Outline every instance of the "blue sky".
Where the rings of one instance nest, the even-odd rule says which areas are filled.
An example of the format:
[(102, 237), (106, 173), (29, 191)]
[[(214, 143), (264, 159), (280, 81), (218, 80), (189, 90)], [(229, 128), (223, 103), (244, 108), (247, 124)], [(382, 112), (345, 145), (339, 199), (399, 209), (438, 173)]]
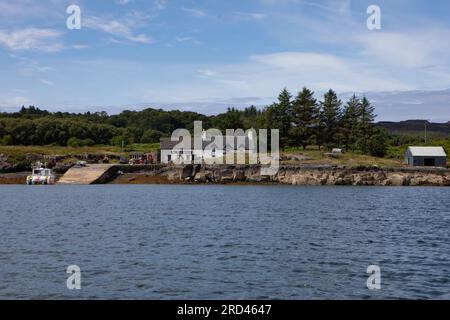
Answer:
[[(13, 110), (24, 104), (32, 104), (52, 110), (85, 111), (105, 110), (112, 113), (128, 108), (141, 108), (145, 106), (171, 107), (211, 114), (222, 111), (228, 106), (263, 105), (272, 101), (284, 86), (295, 92), (305, 85), (319, 92), (332, 88), (345, 95), (356, 92), (374, 96), (380, 104), (380, 119), (403, 119), (425, 117), (434, 120), (450, 120), (450, 72), (450, 2), (445, 0), (390, 0), (386, 1), (344, 0), (241, 0), (85, 0), (81, 1), (45, 0), (0, 0), (0, 110)], [(81, 7), (81, 30), (67, 30), (66, 25), (66, 7), (75, 3)], [(381, 7), (382, 29), (371, 31), (366, 28), (367, 8), (372, 3)], [(398, 101), (402, 108), (382, 102), (394, 95), (403, 99)], [(415, 99), (409, 101), (405, 93), (410, 91)]]

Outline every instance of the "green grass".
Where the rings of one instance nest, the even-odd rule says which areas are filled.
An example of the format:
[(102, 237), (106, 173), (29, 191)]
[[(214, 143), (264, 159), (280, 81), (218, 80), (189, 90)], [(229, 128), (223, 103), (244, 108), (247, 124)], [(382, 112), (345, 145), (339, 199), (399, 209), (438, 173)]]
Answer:
[(125, 147), (122, 153), (121, 147), (115, 146), (106, 146), (102, 145), (98, 146), (82, 147), (76, 147), (54, 146), (53, 145), (47, 146), (0, 146), (0, 154), (13, 155), (19, 154), (32, 153), (46, 155), (63, 155), (76, 154), (91, 153), (96, 154), (101, 153), (124, 154), (128, 152), (148, 152), (155, 151), (159, 149), (159, 143), (152, 144), (135, 144)]
[(316, 147), (308, 147), (304, 152), (303, 149), (291, 149), (285, 152), (286, 155), (301, 155), (306, 159), (298, 160), (294, 160), (282, 161), (282, 164), (322, 164), (352, 167), (365, 166), (377, 166), (382, 168), (401, 167), (403, 164), (403, 158), (399, 159), (387, 158), (388, 157), (382, 158), (365, 155), (355, 152), (346, 152), (336, 158), (331, 158), (324, 155), (326, 152), (324, 149), (320, 150)]
[(73, 147), (51, 146), (0, 146), (0, 154), (13, 155), (23, 154), (30, 153), (46, 155), (67, 155), (72, 154), (95, 153), (114, 153), (113, 147), (104, 146), (82, 147)]
[[(160, 147), (160, 143), (144, 144), (140, 143), (136, 143), (129, 146), (125, 147), (124, 151), (127, 152), (147, 152), (158, 151)], [(118, 152), (120, 152), (121, 148), (119, 147), (115, 147)]]
[[(355, 167), (364, 166), (369, 167), (376, 166), (382, 168), (396, 168), (404, 166), (403, 160), (403, 156), (400, 158), (387, 158), (389, 157), (382, 158), (365, 155), (353, 152), (344, 153), (337, 158), (331, 158), (324, 155), (327, 151), (323, 150), (318, 150), (317, 146), (309, 146), (305, 151), (301, 148), (291, 148), (287, 149), (283, 152), (280, 152), (282, 159), (286, 157), (294, 157), (298, 159), (283, 160), (279, 163), (282, 165), (331, 165), (351, 167)], [(248, 157), (246, 157), (246, 163), (248, 163)], [(222, 161), (226, 161), (222, 159)]]
[[(127, 156), (131, 152), (148, 152), (157, 151), (159, 148), (159, 143), (155, 143), (153, 144), (135, 144), (126, 146), (122, 152), (121, 147), (100, 145), (101, 146), (81, 147), (72, 147), (56, 146), (52, 145), (48, 146), (4, 146), (0, 145), (0, 153), (8, 157), (8, 161), (14, 163), (19, 163), (24, 162), (26, 158), (26, 154), (48, 155), (53, 156), (67, 156), (72, 155), (95, 154), (106, 155), (104, 154), (120, 156), (123, 155)], [(76, 158), (67, 158), (64, 162), (74, 162)]]
[[(386, 157), (382, 158), (365, 155), (355, 152), (350, 152), (342, 154), (339, 158), (331, 158), (324, 156), (325, 150), (320, 150), (315, 146), (309, 146), (304, 152), (302, 148), (288, 148), (281, 154), (302, 156), (305, 159), (281, 161), (282, 164), (319, 164), (345, 166), (349, 167), (366, 166), (376, 166), (384, 168), (390, 167), (394, 168), (404, 166), (403, 159), (407, 146), (396, 147), (394, 146), (389, 147)], [(125, 147), (122, 153), (121, 147), (115, 146), (70, 147), (54, 146), (0, 146), (0, 153), (5, 155), (14, 162), (20, 162), (25, 160), (25, 154), (30, 153), (44, 155), (59, 155), (63, 156), (88, 153), (91, 154), (101, 154), (126, 155), (131, 152), (150, 152), (159, 150), (159, 143), (151, 144), (135, 144)], [(428, 146), (443, 146), (450, 156), (450, 140), (435, 140), (425, 144)], [(417, 146), (426, 145), (423, 143), (418, 143)]]

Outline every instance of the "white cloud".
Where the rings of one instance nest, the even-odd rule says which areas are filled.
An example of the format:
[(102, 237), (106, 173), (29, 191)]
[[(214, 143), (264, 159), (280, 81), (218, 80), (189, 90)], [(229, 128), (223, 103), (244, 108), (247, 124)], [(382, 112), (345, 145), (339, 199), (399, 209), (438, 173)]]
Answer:
[(80, 44), (76, 44), (72, 46), (74, 49), (79, 49), (77, 50), (86, 49), (90, 47), (88, 45)]
[(127, 36), (126, 39), (130, 40), (130, 41), (139, 43), (148, 44), (153, 43), (153, 39), (150, 37), (144, 34), (138, 34), (140, 35), (132, 36)]
[(11, 31), (5, 30), (0, 30), (0, 44), (13, 51), (26, 50), (35, 50), (45, 52), (54, 52), (62, 50), (64, 46), (60, 40), (61, 34), (60, 32), (52, 29), (34, 28), (29, 27), (24, 29)]
[(17, 63), (20, 67), (19, 71), (20, 70), (34, 71), (38, 71), (40, 73), (52, 71), (55, 71), (55, 68), (52, 67), (47, 65), (43, 65), (36, 60), (34, 59), (11, 53), (9, 57), (17, 61)]
[(197, 73), (202, 77), (212, 77), (217, 75), (217, 73), (211, 70), (205, 69), (200, 69), (196, 71), (198, 72)]
[(315, 7), (322, 10), (326, 10), (332, 12), (344, 13), (349, 11), (351, 6), (351, 0), (323, 0), (319, 1), (297, 0), (259, 0), (263, 5), (272, 6), (292, 5), (301, 6), (308, 6)]
[(148, 44), (153, 42), (152, 38), (144, 34), (134, 34), (132, 27), (129, 23), (117, 20), (104, 18), (100, 17), (92, 16), (84, 19), (83, 26), (94, 30), (104, 32), (116, 36), (124, 38), (132, 42)]
[[(250, 56), (245, 62), (234, 64), (182, 64), (157, 67), (153, 64), (138, 67), (130, 65), (127, 70), (136, 76), (136, 85), (127, 91), (128, 99), (135, 101), (151, 101), (162, 102), (167, 101), (168, 95), (175, 102), (210, 101), (225, 101), (231, 98), (248, 97), (275, 97), (283, 87), (287, 87), (293, 92), (306, 85), (317, 92), (325, 91), (332, 88), (339, 92), (358, 91), (362, 92), (387, 90), (406, 90), (412, 87), (409, 83), (401, 82), (397, 78), (378, 72), (375, 65), (365, 64), (340, 57), (336, 55), (307, 52), (281, 52), (272, 54), (263, 54)], [(152, 70), (154, 77), (151, 81), (145, 78), (146, 70)], [(253, 103), (262, 103), (257, 98)], [(175, 97), (171, 92), (178, 92)], [(139, 72), (133, 68), (140, 68)]]
[(35, 67), (37, 71), (42, 72), (54, 71), (55, 69), (51, 67), (47, 66), (37, 66)]
[(320, 3), (321, 2), (305, 1), (301, 1), (297, 3), (301, 4), (316, 7), (320, 9), (327, 10), (333, 12), (342, 13), (346, 13), (350, 10), (351, 4), (351, 0), (333, 0), (331, 1), (327, 1)]
[(32, 103), (32, 101), (30, 98), (23, 96), (12, 96), (14, 97), (8, 97), (6, 98), (2, 101), (0, 103), (2, 106), (17, 106), (28, 105)]
[(184, 42), (193, 40), (193, 38), (191, 37), (176, 37), (176, 41), (180, 42)]
[(398, 33), (388, 32), (370, 32), (355, 36), (355, 41), (360, 44), (363, 48), (362, 54), (369, 58), (375, 59), (383, 63), (408, 68), (421, 68), (432, 65), (439, 64), (449, 64), (448, 57), (450, 54), (450, 43), (442, 39), (450, 39), (450, 32), (445, 30), (436, 30), (430, 29), (419, 32)]
[(134, 0), (118, 0), (117, 2), (121, 5), (126, 5), (133, 1)]
[[(196, 77), (188, 82), (172, 78), (169, 86), (166, 81), (164, 85), (156, 83), (148, 84), (153, 89), (152, 98), (162, 100), (173, 91), (177, 92), (177, 102), (186, 101), (197, 101), (209, 99), (209, 101), (220, 101), (235, 97), (258, 97), (276, 96), (284, 86), (295, 92), (305, 85), (319, 92), (332, 88), (339, 92), (358, 91), (407, 90), (413, 88), (412, 84), (404, 81), (400, 81), (394, 76), (380, 72), (376, 65), (346, 58), (335, 55), (310, 52), (277, 52), (279, 53), (254, 55), (242, 63), (232, 64), (193, 66), (177, 66), (181, 79), (186, 79), (185, 75), (190, 73)], [(146, 92), (143, 88), (141, 92)]]
[(49, 9), (49, 5), (52, 6), (52, 4), (46, 3), (43, 1), (17, 0), (12, 1), (0, 1), (0, 18), (2, 22), (12, 22), (17, 24), (18, 19), (31, 18), (39, 18), (45, 16), (48, 18), (57, 16), (59, 13), (55, 11), (47, 10)]
[(162, 10), (166, 8), (167, 4), (167, 0), (154, 0), (154, 7), (159, 10)]
[[(153, 0), (153, 4), (152, 9), (157, 10), (164, 10), (167, 6), (167, 0)], [(134, 2), (134, 0), (116, 0), (117, 3), (124, 6)]]
[(246, 20), (260, 20), (265, 18), (266, 16), (266, 14), (258, 12), (235, 12), (234, 15), (235, 17)]
[(43, 84), (50, 86), (53, 86), (54, 84), (55, 83), (51, 81), (46, 79), (40, 79), (39, 81)]
[(280, 53), (257, 55), (252, 56), (251, 60), (267, 65), (271, 65), (275, 67), (287, 70), (292, 70), (295, 72), (302, 68), (309, 68), (319, 66), (324, 69), (328, 68), (331, 69), (338, 69), (342, 71), (344, 64), (343, 60), (332, 54), (325, 54), (302, 52), (280, 52)]
[(183, 7), (182, 10), (194, 16), (195, 17), (202, 18), (200, 17), (205, 17), (208, 15), (203, 11), (199, 9), (191, 8), (189, 8)]
[(180, 43), (189, 43), (197, 45), (201, 45), (202, 43), (202, 42), (192, 37), (188, 36), (179, 36), (175, 38), (176, 41)]

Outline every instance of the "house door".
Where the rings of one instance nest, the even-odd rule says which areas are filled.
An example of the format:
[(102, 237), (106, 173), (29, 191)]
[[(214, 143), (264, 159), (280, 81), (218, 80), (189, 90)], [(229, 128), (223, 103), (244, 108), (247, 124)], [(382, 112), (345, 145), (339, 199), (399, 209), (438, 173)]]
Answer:
[(426, 166), (430, 166), (434, 167), (436, 163), (435, 159), (433, 158), (427, 158), (429, 159), (424, 159), (424, 165)]
[(170, 153), (167, 157), (168, 162), (172, 161), (171, 160), (171, 156)]

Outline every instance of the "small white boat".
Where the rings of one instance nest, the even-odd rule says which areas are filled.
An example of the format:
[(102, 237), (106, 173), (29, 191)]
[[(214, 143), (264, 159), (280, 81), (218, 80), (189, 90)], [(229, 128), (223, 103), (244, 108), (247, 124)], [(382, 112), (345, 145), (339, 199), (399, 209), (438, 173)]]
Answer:
[(55, 184), (56, 180), (56, 177), (51, 169), (46, 168), (42, 167), (35, 167), (37, 168), (33, 168), (32, 174), (28, 176), (26, 181), (27, 185), (51, 185)]

